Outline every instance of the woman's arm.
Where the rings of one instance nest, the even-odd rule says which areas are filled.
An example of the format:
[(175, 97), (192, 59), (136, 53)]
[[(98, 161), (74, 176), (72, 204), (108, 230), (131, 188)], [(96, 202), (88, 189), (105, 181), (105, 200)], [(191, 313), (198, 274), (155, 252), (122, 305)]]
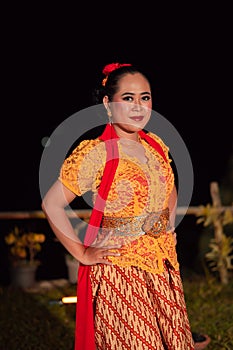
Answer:
[(75, 199), (76, 195), (61, 183), (58, 179), (52, 186), (47, 193), (44, 198), (42, 202), (42, 209), (46, 216), (50, 226), (56, 236), (63, 245), (71, 255), (82, 263), (86, 265), (93, 265), (99, 263), (112, 264), (103, 258), (109, 255), (120, 255), (115, 253), (110, 252), (109, 249), (119, 248), (118, 246), (110, 247), (90, 247), (86, 248), (77, 236), (66, 212), (65, 207), (67, 206)]
[(170, 195), (168, 204), (169, 210), (169, 215), (170, 231), (172, 231), (174, 235), (175, 245), (177, 242), (176, 238), (175, 225), (176, 216), (177, 206), (177, 191), (175, 185), (174, 185), (173, 189)]

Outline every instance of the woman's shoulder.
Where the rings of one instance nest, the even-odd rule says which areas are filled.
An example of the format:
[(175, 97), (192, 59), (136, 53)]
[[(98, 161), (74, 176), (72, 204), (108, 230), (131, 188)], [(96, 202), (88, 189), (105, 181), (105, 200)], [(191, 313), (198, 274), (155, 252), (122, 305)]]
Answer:
[(161, 137), (156, 134), (152, 132), (148, 132), (147, 135), (149, 136), (161, 145), (161, 147), (167, 150), (168, 150), (168, 147), (165, 143)]
[(104, 142), (102, 141), (98, 138), (94, 139), (87, 139), (83, 140), (74, 147), (73, 148), (67, 155), (65, 161), (66, 164), (80, 164), (84, 159), (87, 161), (95, 163), (102, 161), (103, 158), (104, 160), (105, 154), (105, 149)]
[(81, 149), (90, 148), (90, 149), (96, 146), (101, 143), (100, 139), (98, 138), (94, 138), (96, 139), (87, 139), (83, 140), (77, 145), (76, 149)]
[(83, 154), (87, 154), (101, 144), (103, 142), (99, 139), (97, 138), (95, 139), (87, 139), (83, 140), (73, 147), (71, 151), (70, 152), (70, 156), (71, 154), (73, 155), (82, 153)]

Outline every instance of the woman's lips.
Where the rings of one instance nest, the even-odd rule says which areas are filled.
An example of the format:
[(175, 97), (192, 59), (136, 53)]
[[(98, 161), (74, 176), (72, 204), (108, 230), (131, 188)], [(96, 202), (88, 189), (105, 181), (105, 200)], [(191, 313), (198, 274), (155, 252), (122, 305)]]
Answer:
[(129, 118), (135, 121), (139, 121), (138, 122), (143, 120), (143, 116), (132, 116), (134, 117), (131, 117)]

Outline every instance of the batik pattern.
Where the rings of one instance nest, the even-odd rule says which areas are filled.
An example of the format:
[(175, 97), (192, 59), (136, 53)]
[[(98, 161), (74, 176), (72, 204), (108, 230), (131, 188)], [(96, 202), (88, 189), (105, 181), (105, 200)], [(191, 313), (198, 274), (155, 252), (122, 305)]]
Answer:
[(91, 281), (93, 288), (93, 300), (95, 320), (95, 337), (97, 350), (190, 350), (194, 349), (185, 302), (182, 284), (179, 272), (174, 270), (168, 262), (164, 262), (164, 272), (161, 274), (154, 274), (144, 271), (137, 267), (122, 268), (117, 266), (96, 265), (91, 268)]

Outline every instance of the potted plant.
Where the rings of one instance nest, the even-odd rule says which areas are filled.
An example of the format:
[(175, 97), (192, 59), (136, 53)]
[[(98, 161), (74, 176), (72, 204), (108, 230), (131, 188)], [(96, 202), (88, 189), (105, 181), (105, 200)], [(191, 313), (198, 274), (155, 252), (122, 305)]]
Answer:
[(12, 285), (18, 287), (27, 288), (31, 287), (35, 284), (35, 280), (36, 271), (40, 263), (36, 258), (37, 254), (41, 249), (41, 245), (45, 240), (45, 235), (42, 233), (28, 232), (16, 226), (6, 235), (5, 240), (6, 244), (10, 247), (11, 261), (11, 277)]

